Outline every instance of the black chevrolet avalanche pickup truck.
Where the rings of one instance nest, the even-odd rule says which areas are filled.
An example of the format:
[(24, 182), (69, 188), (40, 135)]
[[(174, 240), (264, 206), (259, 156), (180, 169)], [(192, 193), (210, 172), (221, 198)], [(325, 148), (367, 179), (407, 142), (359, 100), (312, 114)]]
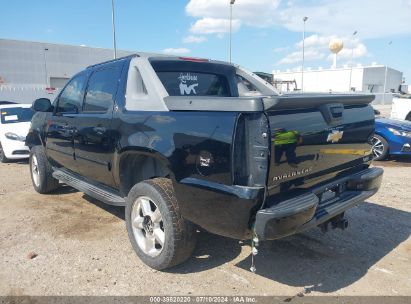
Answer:
[(126, 225), (131, 244), (143, 262), (155, 269), (166, 269), (187, 260), (194, 250), (197, 227), (212, 233), (237, 239), (250, 239), (255, 241), (274, 240), (315, 227), (346, 228), (348, 222), (344, 215), (346, 210), (361, 203), (377, 192), (381, 183), (383, 170), (369, 167), (372, 160), (370, 141), (374, 131), (374, 114), (370, 103), (374, 97), (369, 95), (298, 94), (280, 95), (270, 84), (239, 66), (212, 60), (140, 53), (135, 55), (94, 65), (75, 75), (62, 90), (53, 103), (47, 99), (38, 99), (33, 103), (34, 115), (26, 143), (30, 148), (30, 168), (34, 189), (40, 193), (49, 193), (64, 183), (110, 205), (125, 206)]

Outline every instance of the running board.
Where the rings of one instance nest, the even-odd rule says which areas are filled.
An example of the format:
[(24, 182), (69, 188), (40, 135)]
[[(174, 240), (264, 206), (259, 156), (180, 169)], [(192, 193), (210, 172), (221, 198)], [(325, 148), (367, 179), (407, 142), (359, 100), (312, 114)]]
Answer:
[(79, 175), (64, 169), (54, 169), (52, 176), (62, 182), (90, 196), (107, 204), (117, 206), (125, 206), (125, 199), (118, 195), (113, 190), (106, 186), (102, 185), (98, 185), (85, 180), (82, 176)]

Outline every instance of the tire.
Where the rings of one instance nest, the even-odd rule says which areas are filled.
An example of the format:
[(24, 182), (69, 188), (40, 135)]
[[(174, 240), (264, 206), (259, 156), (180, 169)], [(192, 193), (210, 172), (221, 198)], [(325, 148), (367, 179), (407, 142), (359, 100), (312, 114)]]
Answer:
[(58, 188), (59, 184), (58, 180), (52, 177), (52, 170), (51, 166), (48, 161), (42, 146), (35, 146), (31, 148), (29, 161), (32, 183), (35, 190), (39, 193), (44, 194), (49, 193), (53, 191)]
[(411, 121), (411, 112), (406, 116), (405, 120), (410, 121)]
[(373, 159), (376, 161), (380, 161), (386, 159), (388, 155), (389, 149), (389, 145), (387, 141), (382, 137), (378, 135), (374, 135), (371, 141), (372, 145)]
[(179, 209), (178, 203), (175, 196), (171, 180), (166, 178), (156, 178), (138, 183), (131, 189), (126, 200), (125, 216), (127, 229), (130, 241), (135, 252), (144, 263), (150, 267), (157, 270), (163, 270), (177, 265), (185, 261), (191, 256), (196, 244), (196, 233), (194, 225), (182, 218)]
[(5, 163), (9, 162), (9, 159), (6, 157), (3, 149), (1, 143), (0, 144), (0, 161), (1, 163)]

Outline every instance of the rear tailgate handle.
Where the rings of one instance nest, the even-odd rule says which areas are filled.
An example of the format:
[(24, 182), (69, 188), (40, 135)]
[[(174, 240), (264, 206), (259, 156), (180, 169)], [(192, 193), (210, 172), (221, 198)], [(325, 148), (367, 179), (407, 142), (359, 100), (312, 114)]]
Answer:
[(330, 104), (324, 104), (319, 107), (319, 109), (328, 125), (338, 125), (342, 121), (344, 109), (344, 105), (340, 103), (334, 103)]

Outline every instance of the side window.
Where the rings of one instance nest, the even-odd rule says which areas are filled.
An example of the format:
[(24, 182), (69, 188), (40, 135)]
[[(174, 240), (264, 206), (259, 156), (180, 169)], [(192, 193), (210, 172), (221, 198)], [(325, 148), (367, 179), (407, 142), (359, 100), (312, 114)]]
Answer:
[(80, 111), (84, 94), (84, 90), (86, 81), (86, 75), (79, 75), (71, 80), (66, 87), (65, 87), (58, 100), (57, 108), (56, 112), (61, 113), (77, 113)]
[(106, 112), (113, 106), (116, 92), (118, 85), (118, 78), (119, 74), (117, 69), (111, 68), (95, 71), (90, 77), (86, 94), (83, 111), (86, 112)]
[(262, 95), (262, 94), (255, 85), (243, 77), (239, 75), (237, 75), (237, 84), (239, 96), (255, 96)]

